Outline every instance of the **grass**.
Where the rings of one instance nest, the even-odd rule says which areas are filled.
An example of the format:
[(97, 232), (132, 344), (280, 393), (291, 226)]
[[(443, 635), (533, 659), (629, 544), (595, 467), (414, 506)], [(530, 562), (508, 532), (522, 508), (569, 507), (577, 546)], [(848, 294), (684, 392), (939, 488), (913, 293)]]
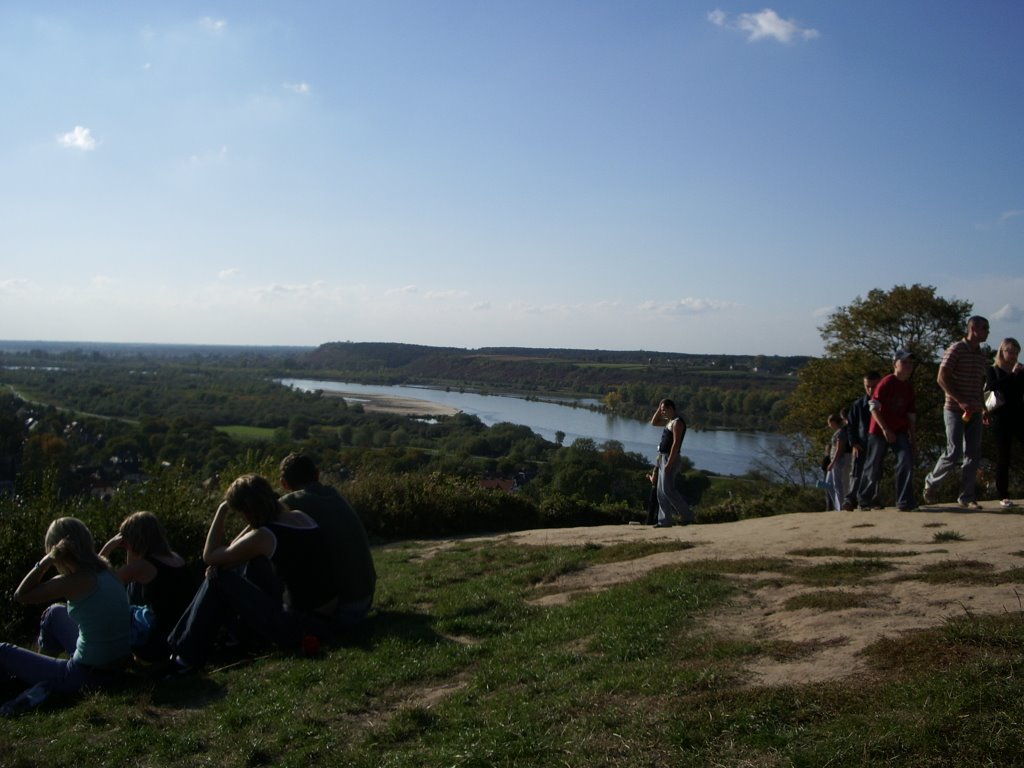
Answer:
[(1020, 764), (1024, 737), (1019, 649), (1024, 643), (1022, 614), (980, 617), (967, 614), (932, 630), (891, 637), (869, 648), (870, 673), (830, 684), (748, 687), (743, 664), (756, 657), (801, 659), (821, 645), (718, 636), (706, 620), (740, 594), (730, 575), (770, 573), (817, 586), (803, 607), (835, 611), (864, 599), (858, 588), (892, 567), (877, 558), (853, 558), (819, 566), (786, 559), (707, 561), (655, 569), (641, 579), (544, 609), (530, 604), (539, 586), (591, 564), (631, 559), (665, 550), (665, 546), (517, 547), (509, 544), (464, 542), (439, 550), (411, 543), (376, 550), (380, 581), (376, 614), (339, 646), (314, 659), (272, 654), (188, 679), (154, 682), (140, 676), (131, 684), (71, 701), (48, 701), (39, 711), (0, 723), (0, 765), (292, 766), (616, 766), (932, 766)]
[(939, 531), (933, 534), (932, 540), (937, 543), (955, 541), (963, 541), (967, 539), (960, 533), (956, 531), (951, 530), (949, 531)]
[(216, 427), (217, 430), (226, 434), (237, 440), (254, 442), (259, 441), (266, 442), (271, 441), (274, 437), (276, 431), (272, 428), (258, 427), (243, 425), (228, 425)]

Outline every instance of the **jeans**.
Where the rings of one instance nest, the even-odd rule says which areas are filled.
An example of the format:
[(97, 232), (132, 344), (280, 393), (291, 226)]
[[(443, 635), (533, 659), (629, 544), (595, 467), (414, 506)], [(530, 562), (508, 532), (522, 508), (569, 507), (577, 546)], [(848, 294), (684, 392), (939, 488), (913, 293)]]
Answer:
[(673, 524), (673, 519), (676, 515), (685, 523), (692, 523), (695, 518), (686, 501), (678, 489), (676, 479), (682, 465), (682, 461), (676, 461), (671, 469), (666, 466), (667, 458), (664, 454), (659, 454), (659, 470), (657, 482), (657, 493), (659, 505), (658, 525), (669, 526)]
[(269, 640), (285, 650), (300, 650), (304, 636), (313, 635), (325, 640), (331, 636), (331, 628), (326, 619), (286, 610), (277, 596), (266, 591), (237, 571), (218, 569), (204, 580), (189, 606), (168, 637), (168, 644), (172, 652), (192, 666), (199, 667), (204, 665), (222, 626), (228, 621), (242, 642), (256, 639)]
[(963, 503), (976, 501), (975, 483), (977, 471), (980, 463), (982, 439), (982, 418), (980, 414), (974, 414), (968, 423), (963, 423), (960, 412), (944, 409), (943, 414), (947, 440), (946, 448), (925, 480), (925, 487), (929, 490), (949, 476), (956, 469), (957, 465), (961, 466), (960, 490), (958, 500)]
[(829, 509), (833, 509), (836, 511), (841, 511), (845, 495), (846, 471), (849, 458), (845, 455), (841, 455), (836, 461), (833, 469), (828, 472), (826, 478), (826, 487), (828, 491)]
[(862, 507), (872, 505), (878, 494), (878, 485), (881, 472), (881, 463), (887, 450), (892, 450), (896, 456), (896, 486), (897, 506), (901, 509), (910, 509), (916, 506), (913, 489), (913, 453), (909, 435), (905, 432), (898, 432), (894, 443), (888, 444), (882, 436), (871, 434), (868, 439), (868, 457), (862, 472), (859, 494), (859, 502)]
[[(46, 609), (41, 616), (38, 643), (42, 653), (38, 653), (7, 643), (0, 643), (0, 672), (29, 684), (47, 683), (50, 691), (56, 693), (70, 693), (76, 691), (94, 679), (95, 675), (93, 670), (74, 659), (73, 655), (77, 644), (78, 627), (68, 614), (66, 605), (56, 604)], [(72, 658), (64, 659), (55, 658), (47, 654), (67, 653)]]

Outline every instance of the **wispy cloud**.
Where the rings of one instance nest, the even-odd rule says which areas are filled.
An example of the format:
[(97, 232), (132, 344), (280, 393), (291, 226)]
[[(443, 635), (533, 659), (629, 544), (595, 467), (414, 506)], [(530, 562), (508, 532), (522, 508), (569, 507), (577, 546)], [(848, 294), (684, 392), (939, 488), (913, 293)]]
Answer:
[(60, 145), (64, 147), (86, 151), (91, 151), (95, 149), (98, 144), (92, 135), (90, 129), (80, 126), (75, 126), (73, 130), (58, 136), (57, 140)]
[(1024, 312), (1021, 308), (1011, 304), (1006, 304), (998, 310), (992, 315), (992, 319), (1002, 322), (1011, 323), (1015, 323), (1024, 318)]
[(389, 289), (384, 293), (387, 295), (411, 294), (419, 292), (417, 286), (413, 285), (407, 285), (405, 286)]
[(304, 95), (309, 95), (312, 89), (310, 84), (306, 82), (290, 83), (286, 82), (282, 86), (293, 93)]
[(717, 299), (686, 297), (673, 302), (662, 302), (650, 301), (644, 302), (638, 307), (641, 311), (659, 314), (670, 314), (683, 315), (700, 314), (730, 309), (738, 306), (736, 303)]
[(484, 300), (473, 303), (470, 307), (470, 310), (474, 312), (485, 311), (490, 310), (492, 306), (490, 301)]
[(23, 279), (8, 279), (4, 280), (0, 280), (0, 294), (10, 295), (23, 294), (31, 287), (28, 281)]
[(226, 28), (228, 22), (224, 19), (219, 19), (208, 16), (204, 16), (198, 21), (201, 28), (215, 34), (221, 34)]
[(830, 316), (835, 310), (835, 306), (824, 306), (816, 309), (812, 312), (812, 316), (816, 318), (824, 318)]
[(226, 145), (222, 145), (220, 149), (215, 151), (211, 151), (201, 154), (194, 154), (189, 157), (189, 162), (194, 165), (221, 164), (227, 162), (228, 148)]
[(92, 278), (91, 284), (94, 288), (101, 289), (106, 289), (113, 285), (114, 281), (112, 278), (104, 275), (98, 275)]
[(237, 268), (228, 268), (222, 270), (218, 272), (218, 279), (224, 280), (232, 278), (240, 274), (241, 269)]
[(711, 10), (707, 15), (709, 22), (719, 27), (738, 30), (747, 34), (749, 43), (761, 40), (773, 40), (787, 45), (797, 40), (811, 40), (820, 36), (819, 30), (802, 26), (794, 19), (783, 19), (773, 9), (767, 8), (755, 13), (742, 13), (732, 17), (720, 9)]
[(1002, 223), (1012, 219), (1024, 216), (1024, 209), (1016, 209), (1012, 210), (1005, 211), (1000, 215), (999, 220)]

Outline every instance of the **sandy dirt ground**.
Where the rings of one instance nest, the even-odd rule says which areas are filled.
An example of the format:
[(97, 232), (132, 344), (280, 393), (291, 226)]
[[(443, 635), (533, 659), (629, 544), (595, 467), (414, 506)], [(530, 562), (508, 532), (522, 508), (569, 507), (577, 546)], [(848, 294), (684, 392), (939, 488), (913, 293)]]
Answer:
[(340, 392), (330, 392), (326, 395), (341, 397), (349, 404), (361, 404), (366, 412), (389, 413), (398, 414), (406, 416), (419, 416), (426, 417), (457, 414), (460, 410), (455, 407), (424, 400), (386, 395)]
[[(850, 560), (851, 556), (809, 555), (798, 550), (825, 548), (893, 555), (884, 558), (896, 568), (849, 587), (800, 586), (766, 571), (734, 577), (744, 582), (743, 597), (733, 602), (725, 611), (705, 618), (712, 629), (735, 636), (796, 643), (805, 651), (790, 659), (758, 658), (748, 668), (750, 685), (772, 685), (825, 681), (863, 672), (867, 666), (860, 652), (879, 639), (941, 624), (948, 618), (968, 612), (976, 615), (1022, 611), (1023, 583), (1007, 583), (994, 586), (960, 583), (937, 585), (905, 578), (928, 566), (959, 567), (996, 572), (1024, 566), (1024, 516), (999, 511), (997, 502), (986, 502), (982, 512), (967, 512), (954, 505), (933, 505), (914, 512), (899, 512), (894, 509), (837, 513), (799, 513), (723, 524), (679, 526), (665, 529), (628, 525), (526, 531), (485, 538), (525, 545), (583, 545), (673, 539), (692, 544), (692, 548), (588, 568), (547, 585), (536, 603), (553, 605), (576, 596), (642, 577), (654, 568), (695, 561), (780, 557), (802, 565)], [(829, 588), (862, 596), (867, 607), (830, 611), (819, 609), (787, 609), (786, 602), (803, 593), (818, 593)], [(954, 540), (936, 541), (942, 531)]]

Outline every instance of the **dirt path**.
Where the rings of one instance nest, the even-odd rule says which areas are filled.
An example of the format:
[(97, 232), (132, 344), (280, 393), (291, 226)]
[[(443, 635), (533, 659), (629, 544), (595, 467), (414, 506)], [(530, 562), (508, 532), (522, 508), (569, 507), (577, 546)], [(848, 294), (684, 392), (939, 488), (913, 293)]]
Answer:
[[(632, 525), (526, 531), (488, 538), (526, 545), (582, 545), (674, 539), (692, 544), (692, 548), (594, 567), (564, 576), (536, 602), (553, 605), (579, 595), (642, 577), (654, 568), (685, 562), (758, 558), (784, 558), (802, 564), (848, 561), (852, 558), (833, 555), (816, 556), (796, 551), (822, 548), (892, 553), (885, 561), (896, 567), (846, 588), (831, 588), (789, 583), (787, 579), (770, 579), (767, 571), (739, 577), (750, 583), (744, 597), (711, 619), (712, 626), (728, 634), (797, 644), (805, 651), (790, 659), (759, 658), (748, 668), (751, 684), (778, 684), (823, 681), (855, 674), (865, 668), (860, 651), (883, 637), (937, 625), (953, 615), (1021, 612), (1024, 583), (1008, 583), (992, 586), (961, 583), (936, 585), (904, 578), (936, 564), (996, 572), (1024, 566), (1024, 516), (1003, 513), (990, 501), (983, 512), (967, 512), (953, 506), (937, 505), (907, 514), (892, 509), (846, 513), (801, 513), (722, 524), (661, 529)], [(819, 593), (828, 588), (862, 597), (865, 606), (840, 610), (787, 609), (786, 601), (805, 593)], [(961, 537), (936, 542), (936, 534)]]

